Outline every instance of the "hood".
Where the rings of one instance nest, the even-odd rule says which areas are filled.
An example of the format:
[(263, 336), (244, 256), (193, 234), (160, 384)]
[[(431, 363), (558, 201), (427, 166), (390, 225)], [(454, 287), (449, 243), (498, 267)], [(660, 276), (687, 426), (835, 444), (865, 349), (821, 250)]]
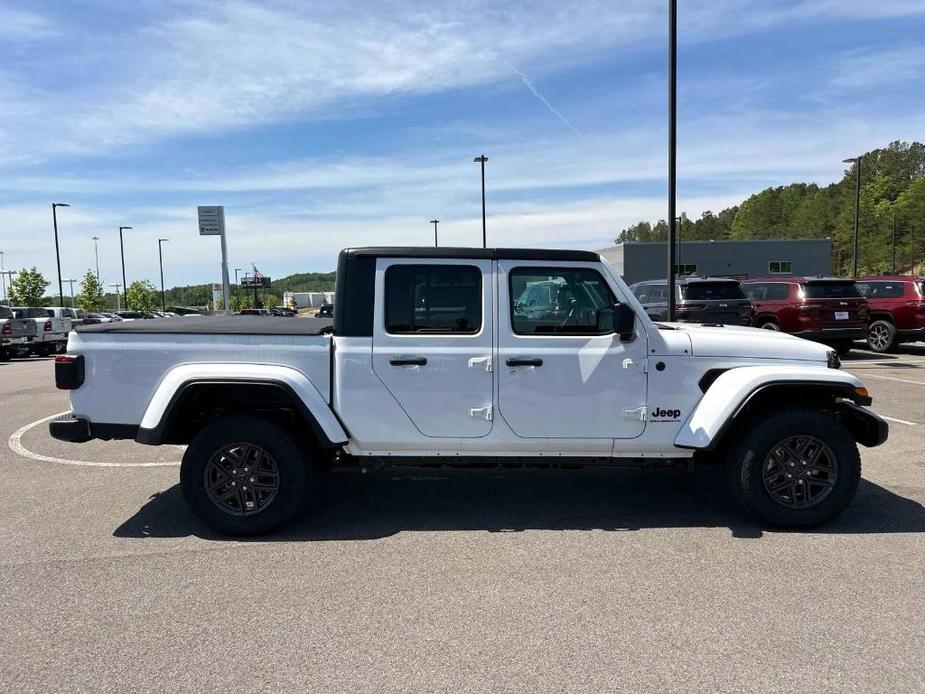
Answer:
[(740, 326), (711, 326), (688, 323), (673, 323), (669, 325), (689, 335), (693, 356), (732, 357), (802, 360), (826, 363), (828, 353), (831, 347), (780, 332)]

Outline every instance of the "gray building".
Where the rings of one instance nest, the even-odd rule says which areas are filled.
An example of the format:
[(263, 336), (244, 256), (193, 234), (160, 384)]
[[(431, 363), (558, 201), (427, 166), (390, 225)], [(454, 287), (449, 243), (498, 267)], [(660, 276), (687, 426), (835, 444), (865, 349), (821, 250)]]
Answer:
[[(703, 276), (726, 276), (741, 279), (774, 275), (831, 275), (831, 238), (819, 239), (797, 239), (710, 241), (688, 241), (681, 244), (678, 273)], [(666, 277), (666, 244), (662, 242), (626, 242), (597, 251), (623, 276), (627, 283)]]

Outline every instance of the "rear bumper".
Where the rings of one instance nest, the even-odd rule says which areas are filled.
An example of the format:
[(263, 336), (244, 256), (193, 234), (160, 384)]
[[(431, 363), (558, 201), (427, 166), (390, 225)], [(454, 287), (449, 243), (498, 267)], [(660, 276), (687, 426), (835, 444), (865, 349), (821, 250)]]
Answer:
[(74, 443), (82, 443), (94, 439), (134, 439), (138, 431), (138, 427), (134, 425), (99, 423), (91, 423), (89, 419), (75, 415), (70, 412), (49, 422), (49, 432), (52, 437), (58, 440)]
[(832, 328), (825, 329), (803, 331), (791, 333), (798, 337), (809, 340), (820, 342), (826, 342), (838, 340), (864, 340), (867, 336), (867, 329), (863, 326), (856, 327)]
[(28, 346), (28, 343), (31, 338), (23, 336), (21, 337), (0, 337), (0, 346), (7, 347), (24, 347)]

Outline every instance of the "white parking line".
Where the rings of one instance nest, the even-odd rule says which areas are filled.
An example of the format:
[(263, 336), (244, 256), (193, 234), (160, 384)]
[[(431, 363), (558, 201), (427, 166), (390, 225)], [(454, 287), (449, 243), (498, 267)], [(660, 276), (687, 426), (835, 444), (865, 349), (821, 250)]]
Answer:
[(887, 416), (882, 414), (879, 414), (880, 417), (884, 419), (889, 421), (911, 426), (917, 426), (917, 423), (904, 420)]
[(43, 455), (31, 451), (24, 447), (21, 442), (22, 436), (31, 429), (67, 413), (62, 412), (37, 420), (18, 429), (10, 437), (8, 443), (10, 449), (18, 455), (40, 461), (68, 465), (96, 467), (148, 467), (179, 466), (181, 462), (152, 462), (138, 463), (82, 461), (66, 459)]
[(869, 373), (865, 373), (863, 378), (874, 378), (894, 381), (918, 385), (925, 386), (925, 381), (919, 381), (907, 379), (892, 377), (883, 376)]

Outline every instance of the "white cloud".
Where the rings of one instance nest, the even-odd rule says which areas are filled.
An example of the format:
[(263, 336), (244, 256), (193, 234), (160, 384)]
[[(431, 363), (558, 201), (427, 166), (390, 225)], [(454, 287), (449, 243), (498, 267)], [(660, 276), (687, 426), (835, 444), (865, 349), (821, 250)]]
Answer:
[(49, 18), (33, 12), (8, 7), (0, 6), (0, 41), (29, 41), (45, 39), (58, 34)]
[(859, 49), (839, 56), (835, 61), (832, 69), (831, 86), (841, 89), (852, 89), (870, 87), (881, 88), (889, 84), (906, 84), (911, 90), (920, 89), (922, 84), (922, 77), (925, 72), (925, 45), (900, 45), (887, 48)]

